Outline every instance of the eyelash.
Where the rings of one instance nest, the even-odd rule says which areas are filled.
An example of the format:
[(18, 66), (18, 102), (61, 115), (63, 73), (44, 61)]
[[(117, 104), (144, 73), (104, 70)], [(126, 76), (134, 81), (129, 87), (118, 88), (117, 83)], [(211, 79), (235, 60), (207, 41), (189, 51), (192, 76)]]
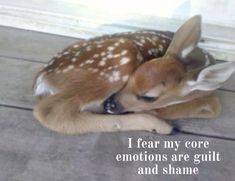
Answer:
[(137, 96), (137, 99), (142, 100), (146, 102), (150, 102), (149, 103), (156, 101), (158, 97), (154, 97), (142, 96)]

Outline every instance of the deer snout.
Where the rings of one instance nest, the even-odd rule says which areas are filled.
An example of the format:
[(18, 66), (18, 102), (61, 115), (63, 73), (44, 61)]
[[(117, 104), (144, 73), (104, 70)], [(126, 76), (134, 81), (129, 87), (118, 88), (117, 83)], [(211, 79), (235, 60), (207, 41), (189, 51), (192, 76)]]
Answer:
[(115, 95), (113, 95), (107, 99), (104, 103), (104, 109), (106, 113), (113, 114), (120, 114), (124, 112), (124, 109), (122, 105), (115, 99)]

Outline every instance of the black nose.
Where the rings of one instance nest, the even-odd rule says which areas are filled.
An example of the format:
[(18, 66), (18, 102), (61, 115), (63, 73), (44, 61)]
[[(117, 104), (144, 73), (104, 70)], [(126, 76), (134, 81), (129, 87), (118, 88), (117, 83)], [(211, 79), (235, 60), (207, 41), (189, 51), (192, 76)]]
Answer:
[(119, 102), (118, 104), (117, 100), (116, 102), (114, 97), (116, 96), (113, 95), (104, 102), (104, 111), (105, 109), (106, 113), (115, 114), (119, 114), (123, 112), (123, 108)]

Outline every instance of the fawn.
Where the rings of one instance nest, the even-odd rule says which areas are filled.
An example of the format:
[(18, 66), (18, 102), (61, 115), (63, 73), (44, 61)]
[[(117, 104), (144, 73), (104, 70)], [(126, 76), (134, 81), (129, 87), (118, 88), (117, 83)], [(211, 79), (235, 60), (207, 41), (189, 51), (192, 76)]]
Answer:
[[(49, 62), (47, 66), (39, 72), (34, 81), (34, 90), (36, 95), (41, 97), (41, 99), (34, 109), (34, 115), (39, 122), (48, 128), (55, 131), (67, 134), (78, 134), (90, 132), (105, 132), (139, 130), (151, 131), (155, 129), (158, 134), (170, 134), (174, 127), (166, 122), (162, 119), (185, 117), (214, 117), (220, 113), (220, 104), (217, 96), (205, 96), (210, 95), (212, 91), (220, 87), (222, 83), (228, 79), (234, 71), (235, 67), (235, 63), (225, 63), (206, 67), (213, 63), (213, 58), (207, 53), (195, 48), (200, 39), (201, 33), (201, 20), (200, 16), (195, 16), (190, 19), (179, 28), (176, 33), (160, 31), (151, 31), (145, 30), (132, 33), (123, 33), (103, 36), (80, 42), (70, 46), (61, 52)], [(197, 49), (206, 58), (204, 62), (193, 58), (187, 58), (191, 51)], [(128, 114), (119, 114), (124, 112), (131, 112)], [(193, 69), (196, 63), (197, 68)], [(111, 113), (118, 115), (106, 114)]]

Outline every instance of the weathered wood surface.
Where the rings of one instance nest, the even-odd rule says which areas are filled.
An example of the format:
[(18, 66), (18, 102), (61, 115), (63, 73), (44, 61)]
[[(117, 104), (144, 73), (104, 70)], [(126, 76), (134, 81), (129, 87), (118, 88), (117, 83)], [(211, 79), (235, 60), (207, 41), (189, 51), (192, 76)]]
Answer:
[(71, 38), (66, 37), (40, 33), (29, 31), (16, 29), (12, 28), (0, 27), (0, 46), (1, 44), (0, 52), (0, 56), (6, 56), (15, 57), (23, 59), (35, 60), (37, 61), (48, 62), (51, 58), (53, 56), (59, 51), (63, 49), (67, 46), (77, 41), (79, 41), (79, 39)]
[(223, 89), (231, 91), (235, 91), (235, 74), (233, 74), (227, 82), (225, 82), (224, 86), (221, 88)]
[[(43, 64), (39, 62), (45, 62), (58, 51), (78, 40), (69, 38), (14, 29), (0, 27), (0, 31), (1, 35), (0, 40), (1, 45), (0, 52), (0, 151), (0, 180), (22, 181), (33, 180), (37, 181), (54, 180), (79, 180), (83, 181), (110, 180), (118, 181), (123, 180), (145, 180), (149, 181), (158, 180), (178, 180), (182, 181), (187, 180), (202, 180), (206, 181), (213, 180), (235, 180), (235, 157), (234, 153), (235, 145), (233, 139), (235, 139), (235, 123), (234, 119), (235, 115), (234, 109), (235, 95), (235, 75), (226, 83), (224, 88), (230, 91), (218, 91), (222, 104), (223, 112), (217, 119), (207, 120), (203, 119), (193, 120), (181, 120), (174, 122), (184, 131), (188, 132), (188, 134), (181, 134), (174, 136), (160, 136), (145, 132), (108, 133), (90, 134), (78, 136), (67, 136), (55, 133), (41, 126), (33, 117), (31, 111), (13, 108), (15, 106), (26, 108), (32, 108), (36, 101), (32, 91), (32, 81), (33, 77)], [(127, 149), (127, 140), (129, 136), (134, 138), (141, 137), (148, 140), (206, 140), (211, 141), (211, 145), (210, 150), (220, 151), (223, 159), (220, 163), (207, 163), (199, 166), (200, 172), (198, 176), (166, 176), (161, 175), (155, 176), (137, 176), (136, 171), (137, 167), (142, 166), (147, 164), (138, 162), (120, 163), (115, 161), (115, 154), (129, 152), (136, 153), (140, 152), (139, 148), (131, 151)], [(147, 150), (152, 153), (162, 153), (167, 151), (162, 149), (160, 150)], [(191, 164), (178, 163), (179, 166)], [(191, 133), (201, 134), (195, 137)], [(179, 150), (185, 154), (186, 150)], [(153, 165), (151, 162), (146, 165)], [(192, 155), (195, 151), (190, 151)], [(4, 106), (9, 105), (11, 108)]]
[(219, 96), (221, 103), (222, 107), (222, 111), (219, 117), (211, 119), (189, 119), (179, 120), (175, 122), (180, 128), (181, 130), (193, 133), (205, 135), (216, 136), (231, 138), (235, 138), (235, 111), (234, 113), (235, 107), (235, 93), (233, 92), (221, 91), (217, 91), (217, 95)]
[(42, 65), (42, 64), (35, 63), (31, 62), (23, 61), (13, 59), (5, 58), (0, 57), (0, 77), (1, 75), (0, 84), (0, 104), (5, 104), (24, 107), (33, 107), (31, 106), (35, 104), (35, 98), (33, 95), (32, 87), (33, 77), (32, 75), (34, 75)]
[[(2, 107), (0, 110), (0, 174), (0, 180), (23, 181), (43, 181), (47, 180), (54, 181), (78, 180), (85, 181), (102, 181), (143, 180), (147, 181), (164, 180), (175, 180), (184, 181), (189, 180), (193, 181), (200, 180), (217, 180), (230, 181), (235, 179), (234, 166), (235, 168), (235, 156), (234, 152), (235, 146), (234, 142), (219, 139), (188, 135), (166, 136), (155, 135), (151, 133), (143, 132), (109, 133), (90, 134), (78, 136), (66, 136), (52, 132), (42, 127), (38, 122), (34, 120), (30, 111), (19, 110), (15, 109)], [(199, 153), (207, 153), (212, 150), (219, 151), (222, 158), (222, 162), (210, 162), (199, 165), (199, 175), (195, 176), (165, 176), (161, 175), (143, 176), (137, 175), (137, 168), (141, 166), (154, 166), (156, 162), (150, 162), (146, 163), (142, 162), (118, 162), (114, 159), (117, 153), (138, 153), (145, 150), (143, 149), (133, 148), (132, 150), (128, 149), (128, 138), (131, 137), (135, 140), (140, 137), (146, 140), (157, 140), (161, 141), (166, 140), (188, 141), (197, 140), (206, 140), (210, 141), (210, 146), (208, 150), (189, 150), (179, 149), (177, 153), (186, 153), (190, 154)], [(158, 149), (147, 149), (149, 153), (161, 154), (167, 151), (160, 148)], [(179, 162), (171, 164), (177, 166), (197, 166), (192, 163)], [(170, 161), (166, 163), (162, 162), (161, 167), (166, 166)], [(170, 149), (166, 153), (171, 154), (175, 152)]]

